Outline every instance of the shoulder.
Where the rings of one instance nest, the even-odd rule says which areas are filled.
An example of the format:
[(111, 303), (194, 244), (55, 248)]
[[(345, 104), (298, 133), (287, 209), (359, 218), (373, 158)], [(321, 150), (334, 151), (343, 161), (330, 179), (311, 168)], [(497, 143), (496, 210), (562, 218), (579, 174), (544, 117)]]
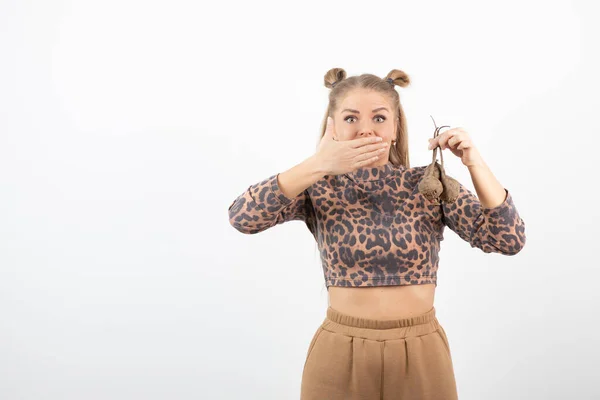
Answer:
[(335, 175), (325, 175), (313, 183), (305, 190), (307, 194), (311, 197), (327, 196), (334, 191), (339, 184), (338, 180)]
[(419, 181), (423, 176), (425, 171), (429, 164), (427, 165), (421, 165), (408, 168), (405, 169), (405, 179), (410, 182), (417, 181)]
[(426, 164), (428, 165), (422, 165), (414, 166), (410, 168), (407, 168), (407, 171), (414, 173), (416, 173), (423, 174), (425, 170), (430, 164)]

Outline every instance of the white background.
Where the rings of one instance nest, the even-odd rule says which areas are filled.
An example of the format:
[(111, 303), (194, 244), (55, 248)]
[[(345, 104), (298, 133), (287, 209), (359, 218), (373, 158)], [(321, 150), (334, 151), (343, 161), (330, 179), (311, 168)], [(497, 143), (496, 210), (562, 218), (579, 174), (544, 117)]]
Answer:
[[(435, 306), (450, 340), (460, 399), (600, 399), (599, 261), (598, 153), (599, 33), (595, 3), (579, 1), (479, 2), (355, 2), (334, 3), (151, 1), (0, 1), (0, 10), (0, 400), (75, 399), (298, 399), (304, 359), (311, 337), (325, 316), (327, 296), (315, 241), (304, 224), (296, 220), (254, 235), (243, 235), (229, 225), (227, 208), (249, 185), (298, 164), (314, 152), (327, 103), (323, 77), (329, 68), (342, 67), (351, 75), (370, 73), (383, 77), (392, 69), (403, 69), (413, 81), (409, 88), (397, 88), (408, 119), (411, 167), (432, 162), (427, 145), (433, 131), (431, 114), (439, 125), (464, 126), (499, 181), (510, 191), (526, 226), (527, 245), (516, 257), (482, 253), (445, 228)], [(447, 173), (474, 191), (467, 169), (448, 150), (443, 153)]]

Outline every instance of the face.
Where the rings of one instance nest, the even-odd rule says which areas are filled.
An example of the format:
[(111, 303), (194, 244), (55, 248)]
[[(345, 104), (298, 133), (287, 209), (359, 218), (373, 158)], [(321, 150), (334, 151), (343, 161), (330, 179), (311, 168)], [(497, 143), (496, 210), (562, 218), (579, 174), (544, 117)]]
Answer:
[[(392, 140), (396, 140), (396, 128), (397, 126), (393, 110), (389, 103), (388, 99), (380, 93), (363, 89), (355, 89), (346, 96), (340, 104), (334, 115), (334, 121), (336, 136), (336, 140), (342, 141), (374, 136), (379, 136), (390, 148)], [(381, 157), (369, 165), (385, 165), (389, 160), (389, 151), (382, 153), (386, 156)]]

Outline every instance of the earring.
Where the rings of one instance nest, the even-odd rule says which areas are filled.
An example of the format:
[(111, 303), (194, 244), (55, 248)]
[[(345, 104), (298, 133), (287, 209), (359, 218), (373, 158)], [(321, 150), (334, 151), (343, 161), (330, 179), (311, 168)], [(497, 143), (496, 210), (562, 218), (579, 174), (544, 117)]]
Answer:
[(396, 144), (396, 140), (392, 140), (391, 142), (394, 146)]

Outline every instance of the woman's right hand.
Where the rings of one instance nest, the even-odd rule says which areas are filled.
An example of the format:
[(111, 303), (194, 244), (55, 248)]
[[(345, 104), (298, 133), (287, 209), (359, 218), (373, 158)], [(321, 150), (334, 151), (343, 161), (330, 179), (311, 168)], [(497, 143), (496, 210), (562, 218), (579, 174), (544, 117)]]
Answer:
[(383, 156), (387, 157), (386, 152), (389, 152), (389, 144), (385, 142), (379, 137), (374, 136), (344, 141), (335, 140), (336, 135), (334, 123), (331, 117), (327, 117), (327, 122), (326, 131), (320, 142), (315, 155), (321, 164), (321, 167), (326, 175), (337, 175), (351, 172), (358, 168), (367, 166), (376, 161)]

